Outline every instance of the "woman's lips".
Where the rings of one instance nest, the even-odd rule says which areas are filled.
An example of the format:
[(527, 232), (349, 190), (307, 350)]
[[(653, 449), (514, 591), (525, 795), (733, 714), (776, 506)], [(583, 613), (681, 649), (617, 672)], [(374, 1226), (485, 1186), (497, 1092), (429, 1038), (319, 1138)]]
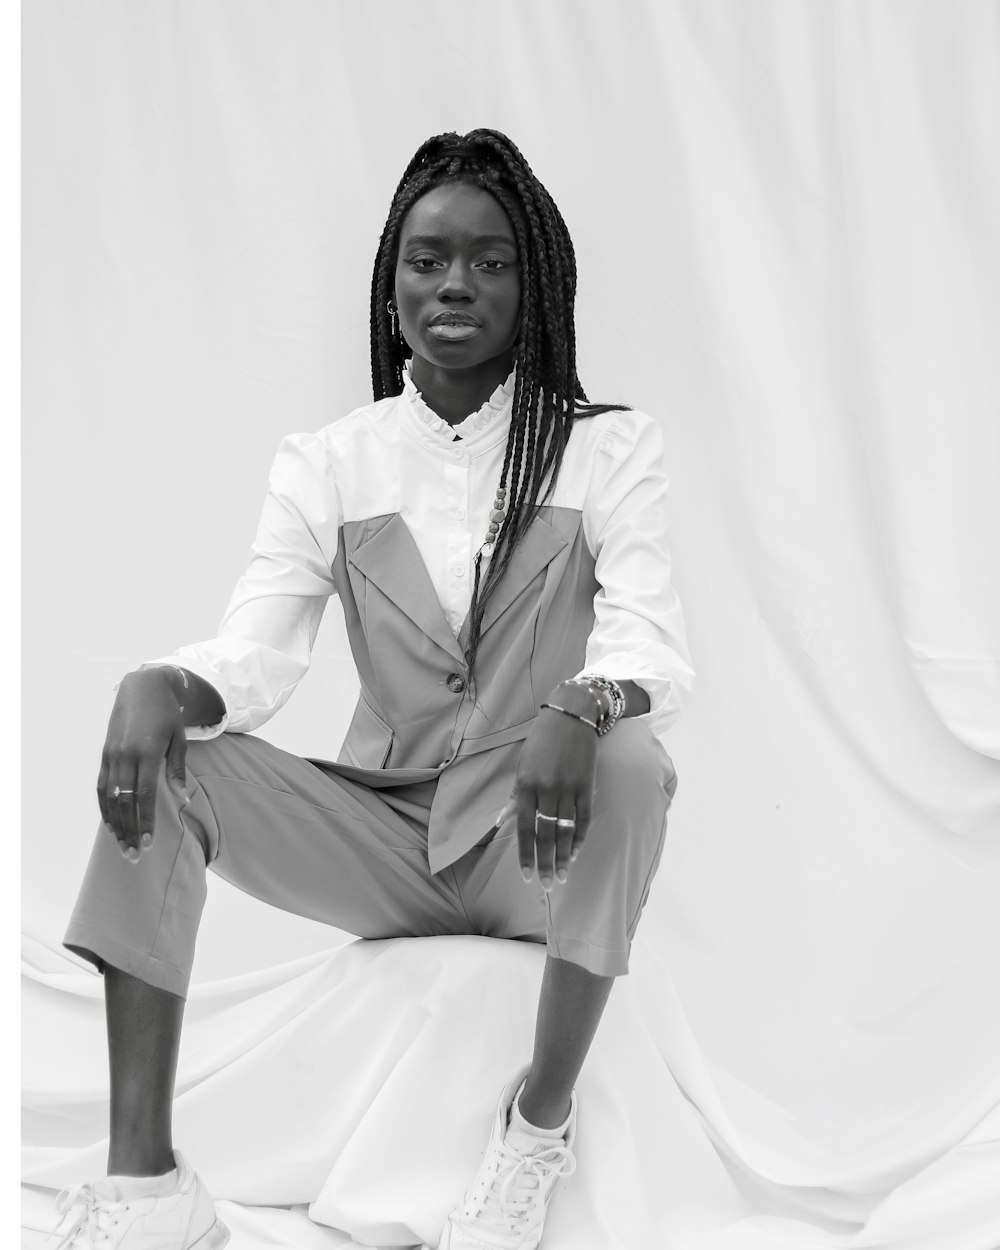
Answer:
[(441, 340), (448, 341), (460, 341), (471, 337), (479, 333), (481, 326), (467, 322), (439, 322), (431, 324), (428, 328), (430, 333)]

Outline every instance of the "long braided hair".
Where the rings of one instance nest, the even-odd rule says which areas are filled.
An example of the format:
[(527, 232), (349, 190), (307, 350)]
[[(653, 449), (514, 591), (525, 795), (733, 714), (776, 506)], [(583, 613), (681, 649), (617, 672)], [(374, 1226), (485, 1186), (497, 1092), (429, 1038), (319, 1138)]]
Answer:
[(626, 409), (624, 405), (589, 403), (576, 372), (574, 310), (576, 283), (575, 255), (567, 226), (554, 202), (514, 143), (499, 131), (482, 128), (461, 136), (451, 131), (424, 141), (409, 163), (395, 191), (374, 264), (371, 294), (371, 357), (374, 400), (403, 392), (403, 365), (410, 352), (386, 306), (392, 296), (402, 222), (409, 208), (426, 192), (447, 182), (467, 181), (491, 193), (508, 215), (516, 238), (521, 280), (521, 303), (510, 430), (499, 484), (507, 503), (485, 577), (481, 578), (482, 552), (476, 555), (465, 657), (472, 682), (485, 609), (537, 511), (554, 489), (573, 421), (605, 411)]

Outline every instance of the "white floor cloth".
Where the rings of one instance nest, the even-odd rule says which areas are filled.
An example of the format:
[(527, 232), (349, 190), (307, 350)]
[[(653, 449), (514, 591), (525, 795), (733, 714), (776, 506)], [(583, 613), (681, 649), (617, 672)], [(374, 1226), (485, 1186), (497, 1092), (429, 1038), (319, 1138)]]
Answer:
[[(141, 660), (211, 633), (247, 555), (273, 452), (284, 433), (318, 428), (369, 397), (367, 284), (390, 193), (413, 150), (432, 132), (491, 124), (513, 136), (561, 206), (579, 254), (579, 371), (592, 398), (628, 401), (662, 420), (672, 484), (672, 548), (699, 684), (670, 744), (680, 777), (665, 855), (641, 926), (633, 974), (620, 982), (581, 1080), (580, 1165), (554, 1206), (544, 1250), (998, 1250), (1000, 1238), (1000, 360), (1000, 8), (990, 0), (504, 0), (288, 0), (35, 1), (24, 9), (24, 905), (25, 1242), (48, 1223), (55, 1190), (103, 1171), (107, 1096), (99, 980), (58, 950), (98, 818), (92, 796), (115, 680)], [(540, 951), (470, 938), (367, 945), (265, 908), (212, 881), (182, 1058), (176, 1139), (213, 1187), (239, 1247), (382, 1244), (431, 1232), (476, 1165), (500, 1085), (527, 1053)], [(347, 726), (356, 686), (338, 608), (331, 604), (303, 687), (262, 733), (288, 750), (330, 758)]]
[[(490, 939), (444, 937), (355, 943), (260, 972), (199, 987), (189, 1005), (176, 1100), (176, 1140), (194, 1150), (194, 1162), (236, 1233), (236, 1246), (401, 1246), (436, 1238), (446, 1213), (461, 1195), (487, 1138), (499, 1088), (530, 1054), (535, 999), (545, 956), (539, 947)], [(702, 1055), (663, 964), (641, 943), (630, 978), (619, 981), (578, 1089), (580, 1113), (576, 1174), (561, 1183), (546, 1231), (545, 1250), (625, 1250), (658, 1245), (673, 1250), (789, 1250), (808, 1248), (990, 1246), (1000, 1204), (1000, 1111), (965, 1130), (961, 1114), (931, 1128), (926, 1107), (909, 1107), (851, 1134), (821, 1136)], [(26, 1007), (32, 1017), (34, 1045), (26, 1054), (26, 1175), (34, 1186), (62, 1186), (82, 1175), (100, 1175), (106, 1160), (107, 1084), (100, 979), (40, 950), (33, 952)], [(51, 1194), (33, 1187), (24, 1206), (26, 1227), (51, 1228)]]

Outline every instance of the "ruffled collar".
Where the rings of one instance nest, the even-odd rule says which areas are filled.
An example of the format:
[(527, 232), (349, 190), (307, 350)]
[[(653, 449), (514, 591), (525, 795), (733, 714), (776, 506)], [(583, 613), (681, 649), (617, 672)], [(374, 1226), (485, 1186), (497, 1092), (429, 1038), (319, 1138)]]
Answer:
[(410, 371), (411, 362), (406, 360), (403, 370), (403, 394), (409, 401), (412, 411), (426, 428), (444, 437), (451, 442), (456, 434), (463, 439), (468, 439), (487, 430), (502, 417), (509, 416), (513, 399), (515, 371), (511, 371), (507, 378), (480, 408), (452, 427), (429, 408), (413, 382)]

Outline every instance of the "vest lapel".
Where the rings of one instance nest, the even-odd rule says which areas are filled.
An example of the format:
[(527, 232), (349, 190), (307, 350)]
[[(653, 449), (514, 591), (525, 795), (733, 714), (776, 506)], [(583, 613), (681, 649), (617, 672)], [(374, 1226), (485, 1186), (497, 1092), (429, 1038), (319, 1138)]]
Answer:
[[(489, 602), (484, 618), (482, 632), (483, 636), (489, 630), (535, 578), (568, 544), (566, 538), (538, 515), (515, 551), (510, 564)], [(468, 638), (469, 620), (467, 616), (458, 639), (464, 644)]]
[[(347, 560), (371, 582), (432, 640), (464, 665), (463, 652), (444, 615), (422, 557), (405, 522), (398, 514), (391, 514), (378, 529), (347, 555)], [(384, 518), (372, 518), (366, 525), (373, 526)]]

